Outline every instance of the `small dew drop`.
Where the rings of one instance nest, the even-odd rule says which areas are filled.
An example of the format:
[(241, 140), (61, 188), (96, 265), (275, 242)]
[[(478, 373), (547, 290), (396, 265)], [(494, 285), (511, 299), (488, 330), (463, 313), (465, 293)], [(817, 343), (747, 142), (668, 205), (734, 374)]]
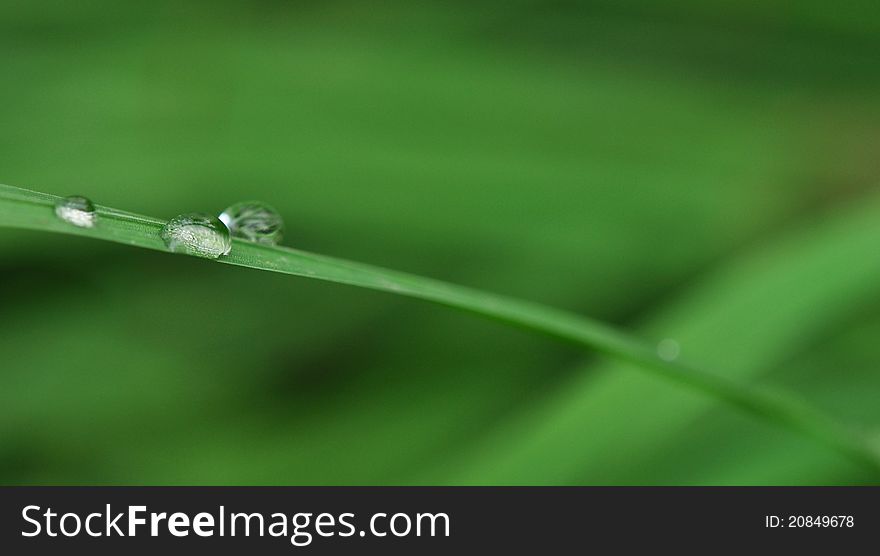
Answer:
[(165, 224), (161, 231), (161, 237), (171, 252), (215, 259), (230, 252), (232, 246), (229, 231), (225, 225), (216, 217), (202, 213), (187, 213), (175, 217)]
[(668, 338), (660, 341), (657, 346), (657, 353), (660, 358), (666, 361), (673, 361), (678, 358), (680, 351), (680, 345), (676, 340)]
[(234, 204), (228, 207), (219, 215), (219, 219), (226, 225), (233, 237), (241, 238), (256, 243), (272, 245), (276, 245), (281, 242), (284, 232), (284, 225), (282, 217), (274, 208), (260, 201), (247, 201)]
[(83, 228), (93, 228), (97, 219), (97, 214), (93, 203), (87, 198), (80, 196), (71, 196), (58, 200), (55, 205), (55, 213), (58, 218), (72, 225)]

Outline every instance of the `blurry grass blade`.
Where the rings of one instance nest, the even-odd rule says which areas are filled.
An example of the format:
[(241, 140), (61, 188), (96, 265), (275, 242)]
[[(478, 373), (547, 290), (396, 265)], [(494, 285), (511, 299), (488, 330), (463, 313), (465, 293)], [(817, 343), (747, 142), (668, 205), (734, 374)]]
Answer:
[[(779, 383), (779, 369), (787, 370), (786, 389), (798, 392), (815, 406), (869, 428), (879, 419), (875, 404), (860, 404), (861, 395), (868, 397), (875, 391), (876, 329), (868, 328), (862, 341), (847, 345), (832, 357), (827, 353), (829, 337), (845, 338), (852, 343), (860, 337), (847, 327), (874, 314), (880, 269), (876, 248), (880, 233), (880, 197), (874, 192), (819, 216), (812, 214), (720, 263), (654, 312), (640, 316), (638, 333), (646, 337), (670, 337), (679, 342), (689, 361), (741, 383)], [(464, 449), (437, 464), (437, 469), (456, 469), (455, 481), (472, 482), (490, 474), (500, 484), (542, 481), (548, 484), (568, 484), (585, 480), (607, 484), (702, 483), (727, 484), (823, 482), (815, 478), (846, 469), (847, 482), (876, 484), (877, 474), (868, 474), (811, 445), (745, 424), (736, 414), (719, 410), (712, 400), (670, 386), (617, 359), (581, 364), (547, 394), (519, 415), (513, 415), (483, 433), (466, 454)], [(811, 375), (825, 381), (805, 390)], [(637, 411), (621, 410), (636, 405)]]
[[(235, 240), (232, 252), (218, 261), (223, 263), (347, 284), (419, 298), (479, 314), (591, 348), (624, 360), (732, 404), (764, 420), (804, 433), (854, 459), (880, 470), (880, 454), (860, 435), (829, 419), (806, 404), (779, 393), (756, 389), (678, 362), (665, 361), (658, 357), (653, 347), (602, 323), (560, 310), (418, 276), (292, 249)], [(159, 233), (165, 221), (97, 205), (97, 224), (92, 228), (75, 227), (57, 218), (52, 209), (59, 197), (0, 184), (0, 225), (81, 235), (156, 250), (167, 251)]]

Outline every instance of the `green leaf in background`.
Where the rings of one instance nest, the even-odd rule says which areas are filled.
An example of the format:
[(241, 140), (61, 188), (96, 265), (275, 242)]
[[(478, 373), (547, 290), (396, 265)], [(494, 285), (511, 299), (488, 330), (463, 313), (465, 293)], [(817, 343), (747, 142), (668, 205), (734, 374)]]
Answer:
[[(751, 2), (605, 2), (550, 6), (531, 2), (362, 5), (345, 1), (306, 6), (273, 2), (157, 2), (138, 6), (91, 0), (0, 5), (0, 66), (9, 83), (0, 92), (0, 182), (29, 185), (61, 195), (85, 193), (99, 203), (165, 217), (196, 210), (215, 212), (240, 199), (260, 198), (283, 210), (291, 246), (371, 262), (565, 308), (656, 337), (675, 337), (689, 361), (798, 392), (840, 418), (877, 429), (877, 296), (870, 282), (871, 227), (847, 207), (869, 204), (878, 181), (880, 19), (873, 1), (842, 10), (812, 0), (785, 6)], [(393, 483), (412, 482), (853, 483), (873, 480), (829, 452), (647, 377), (587, 357), (577, 349), (451, 312), (359, 290), (271, 275), (74, 238), (5, 229), (0, 233), (0, 393), (0, 475), (5, 483)], [(598, 417), (578, 437), (553, 426), (583, 411)], [(836, 225), (820, 226), (829, 213), (841, 214)], [(542, 442), (555, 449), (534, 457)]]
[[(751, 255), (739, 257), (702, 284), (698, 284), (644, 325), (647, 333), (670, 335), (680, 341), (685, 356), (739, 380), (755, 380), (784, 364), (789, 354), (805, 348), (845, 320), (875, 291), (880, 275), (880, 258), (873, 256), (880, 236), (880, 197), (862, 206), (852, 207), (816, 228), (795, 230)], [(586, 476), (612, 484), (639, 482), (639, 476), (653, 476), (655, 481), (702, 484), (707, 469), (735, 484), (743, 466), (755, 460), (757, 449), (732, 430), (720, 438), (702, 438), (694, 431), (705, 430), (705, 421), (718, 411), (708, 400), (632, 373), (632, 366), (610, 362), (598, 368), (587, 368), (545, 402), (541, 419), (506, 423), (492, 440), (484, 440), (477, 449), (492, 452), (492, 460), (480, 452), (469, 461), (461, 480), (482, 476), (481, 462), (493, 461), (493, 471), (501, 482), (523, 482), (534, 467), (545, 470), (541, 482), (553, 484), (583, 481)], [(818, 459), (826, 469), (847, 468), (842, 462), (808, 451), (801, 457), (802, 446), (792, 447), (789, 439), (762, 432), (757, 436), (772, 439), (789, 454), (800, 454), (769, 471), (761, 482), (784, 483), (793, 471), (807, 476)], [(634, 398), (640, 400), (640, 412), (629, 412), (625, 420), (616, 419)], [(875, 410), (860, 416), (866, 428), (880, 417)], [(840, 373), (832, 364), (825, 373)]]
[[(189, 231), (180, 241), (189, 246), (183, 252), (217, 260), (223, 263), (352, 285), (423, 299), (461, 309), (565, 340), (608, 354), (719, 400), (727, 402), (770, 422), (780, 424), (809, 435), (876, 471), (880, 471), (880, 453), (870, 440), (829, 419), (801, 401), (762, 389), (750, 387), (672, 360), (675, 356), (664, 356), (659, 350), (601, 323), (560, 310), (413, 275), (301, 251), (234, 238), (230, 249), (229, 229), (215, 218), (217, 226), (225, 233), (225, 244), (215, 239), (219, 234), (193, 236)], [(0, 225), (68, 233), (123, 243), (135, 246), (181, 252), (170, 239), (172, 226), (193, 225), (179, 222), (202, 222), (205, 229), (211, 229), (210, 217), (185, 220), (175, 218), (168, 222), (95, 205), (83, 197), (62, 198), (0, 184)], [(579, 407), (595, 407), (588, 402)]]

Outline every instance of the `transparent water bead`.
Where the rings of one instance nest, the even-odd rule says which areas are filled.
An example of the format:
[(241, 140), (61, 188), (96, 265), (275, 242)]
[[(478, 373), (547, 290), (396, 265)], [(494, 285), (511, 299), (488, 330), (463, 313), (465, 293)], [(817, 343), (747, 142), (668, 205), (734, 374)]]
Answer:
[(97, 214), (93, 203), (87, 198), (80, 196), (68, 196), (56, 202), (55, 207), (55, 213), (57, 217), (66, 222), (75, 226), (85, 228), (93, 228), (97, 219)]
[(267, 204), (257, 201), (246, 201), (234, 204), (228, 207), (220, 214), (219, 219), (226, 225), (233, 236), (257, 243), (275, 245), (280, 244), (284, 231), (284, 225), (282, 217), (274, 208)]
[(657, 346), (657, 353), (660, 358), (666, 361), (673, 361), (677, 359), (680, 353), (680, 345), (675, 339), (667, 338), (660, 341)]
[(205, 213), (187, 213), (175, 217), (165, 224), (161, 231), (161, 237), (171, 252), (215, 259), (230, 252), (232, 245), (229, 230), (218, 218)]

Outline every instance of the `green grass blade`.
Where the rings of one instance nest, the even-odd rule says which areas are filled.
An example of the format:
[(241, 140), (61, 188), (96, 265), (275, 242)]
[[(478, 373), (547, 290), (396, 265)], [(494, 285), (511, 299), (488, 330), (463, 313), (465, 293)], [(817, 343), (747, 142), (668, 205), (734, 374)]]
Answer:
[[(802, 217), (712, 266), (653, 311), (641, 312), (635, 332), (644, 337), (670, 337), (679, 342), (687, 360), (743, 383), (772, 384), (797, 393), (814, 405), (869, 431), (879, 419), (873, 405), (858, 401), (877, 391), (871, 348), (878, 333), (850, 331), (850, 326), (863, 326), (877, 293), (880, 265), (875, 250), (880, 233), (880, 196), (866, 195), (853, 202), (835, 203), (833, 210)], [(542, 484), (683, 484), (822, 484), (830, 473), (846, 484), (875, 484), (877, 477), (794, 435), (787, 437), (772, 430), (763, 430), (704, 396), (671, 385), (616, 359), (590, 360), (572, 369), (527, 408), (484, 429), (478, 439), (435, 462), (435, 474), (441, 470), (455, 483), (478, 484), (488, 475), (498, 484), (534, 483), (537, 476)], [(852, 342), (867, 333), (867, 340), (829, 356), (829, 344), (836, 339)], [(415, 483), (432, 474), (417, 472)], [(811, 378), (824, 381), (810, 386)]]
[[(816, 411), (807, 404), (783, 393), (748, 386), (679, 362), (669, 362), (658, 357), (653, 346), (604, 324), (569, 312), (423, 277), (288, 248), (259, 245), (235, 239), (232, 252), (218, 261), (223, 263), (351, 285), (423, 299), (478, 314), (584, 346), (621, 359), (731, 404), (762, 419), (805, 434), (858, 461), (880, 471), (880, 455), (870, 442), (857, 433)], [(0, 184), (0, 226), (15, 227), (80, 235), (155, 250), (168, 251), (158, 235), (165, 221), (98, 205), (98, 225), (90, 229), (71, 226), (55, 217), (53, 207), (59, 197)]]

